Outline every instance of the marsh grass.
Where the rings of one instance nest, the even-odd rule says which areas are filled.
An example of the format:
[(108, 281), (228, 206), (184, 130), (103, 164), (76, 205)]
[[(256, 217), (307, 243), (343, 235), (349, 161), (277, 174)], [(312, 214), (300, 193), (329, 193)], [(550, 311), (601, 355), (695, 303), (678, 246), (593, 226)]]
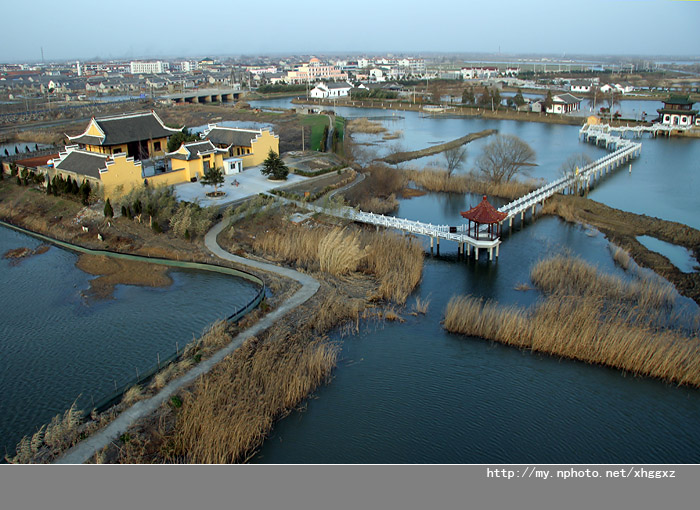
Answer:
[(576, 257), (558, 256), (538, 263), (532, 270), (532, 282), (545, 293), (545, 298), (530, 309), (502, 305), (470, 296), (457, 296), (452, 298), (447, 307), (444, 326), (448, 331), (483, 338), (526, 349), (613, 367), (638, 375), (650, 376), (674, 383), (700, 387), (700, 340), (696, 334), (689, 335), (669, 327), (667, 319), (672, 296), (667, 285), (653, 280), (637, 280), (629, 282), (600, 272)]
[(393, 233), (368, 231), (350, 228), (341, 229), (318, 226), (311, 229), (301, 228), (273, 230), (255, 239), (253, 243), (254, 249), (278, 257), (287, 262), (293, 263), (308, 270), (320, 270), (337, 276), (346, 275), (355, 271), (373, 274), (379, 281), (379, 287), (372, 299), (389, 300), (402, 305), (420, 280), (422, 273), (424, 253), (420, 244), (411, 237), (400, 236)]
[(372, 121), (368, 119), (363, 117), (364, 118), (359, 118), (348, 121), (347, 128), (349, 131), (356, 132), (371, 134), (377, 134), (384, 133), (388, 130), (380, 124), (382, 123)]
[(176, 449), (181, 451), (189, 463), (228, 463), (245, 461), (261, 443), (275, 421), (293, 409), (319, 384), (327, 378), (336, 361), (338, 349), (335, 345), (317, 340), (305, 343), (299, 334), (276, 339), (258, 346), (259, 340), (254, 338), (248, 341), (232, 356), (223, 361), (208, 378), (199, 378), (191, 394), (185, 395), (181, 412), (178, 417), (175, 438)]
[(421, 170), (413, 169), (404, 170), (407, 178), (418, 186), (428, 191), (437, 192), (469, 193), (484, 194), (511, 199), (520, 197), (535, 189), (537, 185), (534, 181), (522, 182), (513, 180), (497, 184), (486, 181), (472, 173), (450, 175), (446, 170), (434, 168), (426, 168)]

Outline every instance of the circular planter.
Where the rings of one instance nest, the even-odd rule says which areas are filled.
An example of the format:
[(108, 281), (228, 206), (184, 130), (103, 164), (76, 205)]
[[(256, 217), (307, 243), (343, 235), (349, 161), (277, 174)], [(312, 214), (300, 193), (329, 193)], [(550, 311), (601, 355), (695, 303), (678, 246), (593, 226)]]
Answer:
[(211, 198), (216, 199), (226, 196), (226, 193), (223, 191), (217, 191), (215, 192), (209, 192), (205, 194), (207, 198)]

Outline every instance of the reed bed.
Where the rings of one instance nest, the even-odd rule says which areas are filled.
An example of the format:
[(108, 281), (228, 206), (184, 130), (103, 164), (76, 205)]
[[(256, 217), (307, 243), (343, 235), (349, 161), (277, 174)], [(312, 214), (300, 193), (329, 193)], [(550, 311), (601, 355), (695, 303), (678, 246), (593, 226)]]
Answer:
[(312, 391), (329, 376), (336, 362), (339, 349), (336, 345), (320, 340), (305, 343), (299, 334), (284, 338), (280, 338), (260, 345), (257, 339), (250, 339), (232, 356), (221, 363), (209, 377), (199, 379), (191, 394), (185, 396), (181, 412), (178, 416), (175, 437), (175, 447), (188, 463), (231, 463), (245, 461), (258, 448), (276, 420), (294, 408)]
[(627, 281), (615, 276), (602, 273), (598, 269), (579, 258), (566, 255), (558, 255), (545, 260), (541, 261), (533, 267), (530, 273), (531, 279), (537, 288), (548, 294), (557, 293), (564, 293), (569, 295), (592, 296), (603, 298), (613, 301), (625, 301), (632, 304), (642, 311), (651, 311), (656, 308), (666, 309), (673, 306), (676, 293), (672, 285), (662, 279), (639, 277), (635, 280)]
[(667, 317), (669, 303), (667, 289), (662, 283), (651, 281), (626, 282), (611, 276), (602, 274), (596, 269), (573, 257), (559, 256), (540, 262), (533, 270), (533, 283), (545, 293), (545, 298), (531, 309), (502, 305), (470, 296), (457, 296), (452, 298), (447, 306), (444, 325), (448, 331), (483, 338), (526, 349), (613, 367), (638, 375), (650, 376), (682, 385), (700, 387), (700, 339), (696, 333), (688, 335), (659, 322), (659, 318)]
[(362, 211), (375, 213), (376, 214), (387, 214), (396, 211), (400, 204), (393, 193), (386, 198), (374, 197), (370, 197), (363, 199), (357, 204)]
[(446, 170), (425, 168), (421, 170), (413, 169), (404, 170), (406, 177), (420, 187), (428, 191), (436, 192), (471, 193), (485, 194), (510, 199), (517, 198), (528, 193), (537, 187), (537, 183), (533, 181), (524, 182), (512, 180), (498, 184), (486, 181), (472, 173), (451, 175)]
[(383, 133), (388, 130), (380, 124), (382, 123), (372, 121), (366, 118), (357, 118), (347, 122), (347, 128), (349, 131), (356, 132), (371, 134), (378, 134)]
[(312, 270), (320, 270), (336, 276), (340, 276), (359, 271), (372, 274), (378, 279), (380, 284), (374, 299), (383, 299), (402, 304), (421, 279), (424, 253), (421, 245), (412, 238), (384, 232), (363, 231), (351, 229), (317, 227), (312, 229), (296, 229), (274, 230), (256, 238), (253, 244), (255, 250), (279, 257), (285, 261)]
[(399, 130), (391, 133), (387, 133), (382, 136), (383, 140), (393, 140), (401, 138), (403, 135), (403, 130)]

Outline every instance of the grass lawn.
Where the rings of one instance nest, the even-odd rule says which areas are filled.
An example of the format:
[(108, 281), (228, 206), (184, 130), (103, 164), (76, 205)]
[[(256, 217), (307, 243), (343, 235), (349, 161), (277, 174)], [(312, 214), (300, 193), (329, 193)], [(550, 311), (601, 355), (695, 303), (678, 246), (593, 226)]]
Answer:
[(309, 150), (318, 151), (320, 148), (320, 143), (324, 129), (328, 124), (328, 117), (325, 115), (310, 114), (303, 117), (301, 122), (303, 126), (310, 126), (311, 132), (310, 140), (307, 140)]

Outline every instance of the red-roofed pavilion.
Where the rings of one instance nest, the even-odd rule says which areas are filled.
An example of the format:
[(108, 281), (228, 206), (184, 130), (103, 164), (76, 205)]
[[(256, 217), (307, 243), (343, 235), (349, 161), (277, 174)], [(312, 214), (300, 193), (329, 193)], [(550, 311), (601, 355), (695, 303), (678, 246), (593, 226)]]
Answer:
[[(479, 240), (479, 227), (484, 224), (488, 225), (488, 234), (490, 239), (493, 240), (500, 237), (500, 222), (507, 217), (506, 213), (500, 212), (491, 205), (488, 201), (485, 194), (481, 202), (467, 211), (461, 212), (461, 216), (469, 220), (468, 235)], [(472, 223), (476, 224), (472, 233)]]

